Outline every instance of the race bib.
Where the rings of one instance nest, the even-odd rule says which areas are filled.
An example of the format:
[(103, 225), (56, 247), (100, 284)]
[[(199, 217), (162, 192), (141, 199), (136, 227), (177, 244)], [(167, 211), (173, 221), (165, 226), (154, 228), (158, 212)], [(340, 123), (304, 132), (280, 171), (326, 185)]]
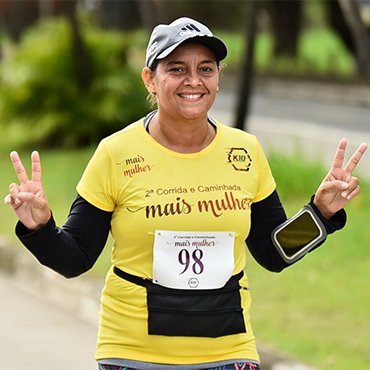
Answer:
[(234, 268), (234, 246), (235, 232), (202, 232), (158, 230), (155, 232), (153, 258), (153, 282), (160, 285), (170, 288), (183, 289), (215, 289), (223, 287), (233, 274)]

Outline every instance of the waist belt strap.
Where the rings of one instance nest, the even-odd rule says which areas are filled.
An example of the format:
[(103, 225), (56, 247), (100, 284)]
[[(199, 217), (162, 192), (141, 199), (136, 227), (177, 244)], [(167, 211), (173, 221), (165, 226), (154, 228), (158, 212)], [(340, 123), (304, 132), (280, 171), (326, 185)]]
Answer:
[(145, 287), (146, 287), (147, 282), (150, 281), (150, 280), (133, 275), (126, 272), (122, 270), (115, 266), (113, 268), (113, 272), (118, 276), (123, 279), (135, 284)]
[[(147, 284), (152, 282), (151, 280), (139, 277), (135, 275), (130, 274), (122, 270), (115, 266), (113, 268), (113, 272), (119, 277), (132, 283), (138, 285), (145, 287), (147, 287)], [(236, 279), (234, 280), (238, 281), (241, 279), (243, 275), (243, 271), (242, 271), (236, 275), (232, 276), (231, 280), (232, 279)]]

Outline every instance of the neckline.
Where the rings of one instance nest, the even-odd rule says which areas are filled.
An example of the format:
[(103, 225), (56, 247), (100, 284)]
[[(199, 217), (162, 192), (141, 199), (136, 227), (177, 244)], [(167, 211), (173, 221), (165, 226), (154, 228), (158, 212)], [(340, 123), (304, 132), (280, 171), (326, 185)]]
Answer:
[(152, 142), (151, 143), (162, 151), (172, 156), (175, 156), (181, 158), (193, 158), (200, 157), (207, 154), (215, 146), (219, 139), (220, 133), (220, 126), (218, 122), (212, 118), (213, 117), (208, 116), (208, 120), (211, 125), (215, 128), (216, 133), (213, 139), (206, 147), (201, 150), (197, 152), (189, 153), (184, 153), (173, 150), (163, 145), (157, 141), (150, 135), (149, 128), (151, 119), (153, 118), (157, 111), (156, 110), (147, 114), (140, 125), (148, 141)]
[[(144, 118), (144, 126), (146, 131), (150, 134), (149, 128), (151, 120), (155, 115), (157, 112), (157, 110), (154, 110), (147, 114)], [(207, 118), (209, 123), (212, 125), (216, 132), (217, 132), (218, 127), (216, 122), (212, 117), (208, 116)]]

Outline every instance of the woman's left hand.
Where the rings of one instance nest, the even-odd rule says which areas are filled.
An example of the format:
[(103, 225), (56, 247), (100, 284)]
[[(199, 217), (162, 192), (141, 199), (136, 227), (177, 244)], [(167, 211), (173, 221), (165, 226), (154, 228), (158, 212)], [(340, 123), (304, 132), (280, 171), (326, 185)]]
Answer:
[(336, 212), (345, 207), (347, 203), (357, 195), (359, 194), (360, 190), (358, 179), (352, 175), (352, 173), (360, 161), (369, 144), (363, 143), (359, 146), (350, 159), (344, 167), (343, 166), (347, 144), (347, 139), (341, 139), (338, 146), (331, 168), (316, 192), (313, 201), (316, 206), (324, 217), (328, 219), (332, 217)]

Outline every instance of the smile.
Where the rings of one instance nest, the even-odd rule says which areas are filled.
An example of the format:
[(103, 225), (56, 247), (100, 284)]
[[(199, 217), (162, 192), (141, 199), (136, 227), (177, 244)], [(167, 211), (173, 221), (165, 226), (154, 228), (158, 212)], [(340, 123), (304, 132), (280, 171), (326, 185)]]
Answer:
[(187, 100), (196, 100), (200, 99), (203, 95), (204, 94), (179, 94), (180, 97)]

